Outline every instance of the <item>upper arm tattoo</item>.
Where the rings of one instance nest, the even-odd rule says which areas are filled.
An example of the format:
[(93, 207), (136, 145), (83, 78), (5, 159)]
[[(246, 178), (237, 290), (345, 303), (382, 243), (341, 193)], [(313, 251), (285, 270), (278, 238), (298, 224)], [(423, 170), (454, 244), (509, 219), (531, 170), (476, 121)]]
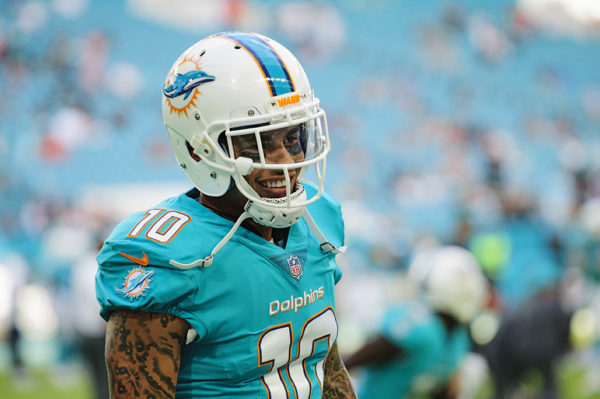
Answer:
[(190, 326), (185, 320), (172, 315), (129, 311), (130, 310), (115, 311), (111, 316), (107, 326), (105, 351), (111, 397), (115, 399), (128, 398), (174, 399), (176, 385), (180, 364), (181, 349), (185, 342), (186, 334)]
[(325, 361), (324, 371), (323, 398), (328, 399), (357, 399), (347, 371), (340, 357), (337, 346), (337, 343), (334, 343)]

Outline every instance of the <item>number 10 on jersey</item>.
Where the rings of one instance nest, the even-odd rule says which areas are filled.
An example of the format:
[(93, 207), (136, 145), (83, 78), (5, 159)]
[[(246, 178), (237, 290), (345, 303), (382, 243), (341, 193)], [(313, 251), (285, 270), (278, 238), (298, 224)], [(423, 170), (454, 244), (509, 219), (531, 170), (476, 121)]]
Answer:
[(287, 323), (274, 326), (265, 331), (261, 336), (257, 344), (259, 359), (259, 366), (269, 365), (269, 372), (261, 379), (268, 393), (268, 397), (272, 399), (287, 398), (308, 399), (316, 392), (320, 395), (323, 378), (323, 364), (325, 357), (320, 358), (311, 368), (309, 360), (313, 359), (319, 345), (325, 345), (328, 352), (337, 336), (337, 324), (332, 306), (327, 308), (308, 319), (303, 326), (300, 337), (297, 342), (296, 355), (292, 360), (292, 353), (294, 341), (292, 323)]

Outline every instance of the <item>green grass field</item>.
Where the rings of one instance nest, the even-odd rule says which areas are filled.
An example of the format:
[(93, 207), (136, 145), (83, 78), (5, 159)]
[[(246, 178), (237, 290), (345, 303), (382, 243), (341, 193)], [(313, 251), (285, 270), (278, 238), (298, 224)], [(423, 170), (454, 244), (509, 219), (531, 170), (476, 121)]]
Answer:
[(64, 373), (71, 375), (60, 375), (60, 371), (52, 371), (40, 369), (31, 372), (28, 376), (16, 378), (8, 371), (0, 372), (0, 398), (5, 399), (95, 399), (93, 396), (91, 382), (87, 373), (79, 371), (74, 373), (68, 371)]
[[(600, 376), (592, 376), (582, 365), (567, 357), (557, 366), (557, 382), (559, 394), (558, 399), (600, 399), (600, 391), (599, 380)], [(539, 374), (533, 372), (524, 377), (519, 394), (519, 399), (534, 399), (538, 398), (542, 387), (542, 380)], [(479, 396), (474, 399), (493, 399), (493, 387), (489, 381), (479, 392)]]
[[(0, 399), (94, 399), (89, 374), (81, 367), (72, 367), (68, 369), (37, 369), (33, 371), (25, 378), (15, 378), (8, 370), (0, 371)], [(560, 394), (559, 399), (600, 399), (600, 387), (590, 389), (589, 383), (590, 377), (585, 370), (579, 365), (570, 361), (565, 361), (559, 366), (558, 381)], [(534, 399), (539, 391), (540, 381), (536, 375), (533, 374), (526, 379), (527, 383), (523, 385), (522, 394), (522, 399)], [(479, 392), (475, 399), (492, 399), (492, 386), (488, 382)], [(599, 379), (600, 375), (594, 378)]]

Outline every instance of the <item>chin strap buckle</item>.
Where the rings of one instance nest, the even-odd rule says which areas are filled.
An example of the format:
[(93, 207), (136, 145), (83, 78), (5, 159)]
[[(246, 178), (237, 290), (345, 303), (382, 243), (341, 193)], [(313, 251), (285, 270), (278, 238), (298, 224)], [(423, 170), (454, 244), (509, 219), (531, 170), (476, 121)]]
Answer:
[(342, 246), (338, 248), (334, 246), (334, 245), (327, 241), (322, 243), (321, 242), (320, 247), (322, 252), (327, 253), (334, 252), (332, 253), (339, 254), (345, 252), (346, 248), (346, 246)]
[(320, 248), (323, 253), (332, 253), (339, 254), (345, 252), (347, 246), (336, 247), (328, 241), (324, 235), (320, 230), (314, 221), (307, 209), (305, 209), (303, 215), (304, 218), (308, 226), (315, 236), (320, 243)]
[(323, 242), (325, 243), (321, 243), (320, 246), (321, 250), (325, 253), (329, 253), (330, 252), (335, 251), (336, 247), (330, 243), (328, 242)]
[(181, 263), (174, 260), (169, 260), (169, 264), (180, 269), (184, 270), (188, 270), (190, 269), (198, 266), (203, 267), (207, 267), (211, 265), (213, 261), (214, 255), (210, 255), (202, 259), (199, 259), (191, 263), (187, 264)]

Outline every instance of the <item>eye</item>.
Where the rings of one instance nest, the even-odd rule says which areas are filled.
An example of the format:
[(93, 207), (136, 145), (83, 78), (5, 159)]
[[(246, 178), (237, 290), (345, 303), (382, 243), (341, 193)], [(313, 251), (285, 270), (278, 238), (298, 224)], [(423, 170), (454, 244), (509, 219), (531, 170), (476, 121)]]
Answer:
[(244, 157), (249, 158), (256, 162), (259, 162), (260, 156), (257, 147), (255, 138), (252, 136), (238, 136), (233, 139), (233, 143), (234, 151), (236, 157)]
[(289, 153), (294, 156), (300, 154), (303, 150), (300, 139), (300, 129), (296, 128), (288, 133), (285, 138), (284, 143)]
[(286, 138), (285, 139), (286, 145), (291, 144), (295, 144), (298, 140), (299, 142), (300, 134), (298, 129), (287, 134)]

